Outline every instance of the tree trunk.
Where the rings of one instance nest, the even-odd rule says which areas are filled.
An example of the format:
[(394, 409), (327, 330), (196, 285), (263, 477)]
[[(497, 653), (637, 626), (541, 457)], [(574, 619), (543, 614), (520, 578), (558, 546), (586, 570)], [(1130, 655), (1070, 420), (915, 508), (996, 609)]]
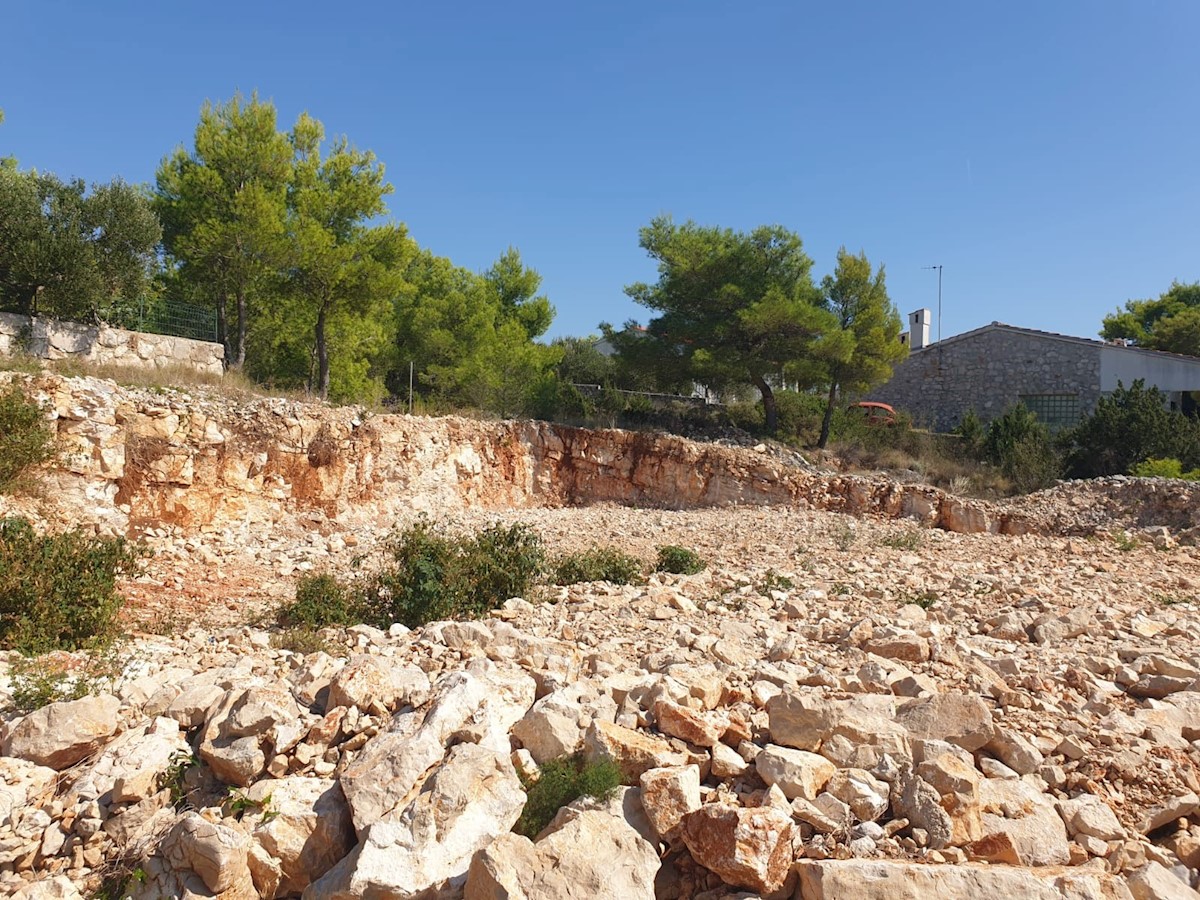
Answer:
[(830, 434), (832, 417), (837, 398), (838, 385), (836, 381), (832, 381), (830, 387), (826, 409), (823, 418), (819, 439), (817, 443), (818, 450), (826, 447)]
[(234, 349), (235, 367), (239, 370), (243, 368), (245, 361), (246, 330), (247, 326), (246, 297), (244, 289), (239, 288), (236, 297), (237, 325), (236, 336), (236, 345)]
[(751, 376), (752, 382), (760, 392), (764, 408), (766, 431), (772, 436), (776, 434), (778, 422), (776, 399), (770, 386), (763, 377), (755, 374)]
[(321, 399), (327, 399), (328, 395), (330, 376), (328, 353), (326, 338), (326, 308), (323, 304), (318, 314), (315, 339), (318, 369), (316, 390)]
[(228, 340), (227, 311), (226, 307), (227, 301), (225, 295), (221, 294), (217, 299), (216, 305), (217, 323), (217, 339), (224, 349), (224, 366), (227, 371), (230, 367), (231, 349)]

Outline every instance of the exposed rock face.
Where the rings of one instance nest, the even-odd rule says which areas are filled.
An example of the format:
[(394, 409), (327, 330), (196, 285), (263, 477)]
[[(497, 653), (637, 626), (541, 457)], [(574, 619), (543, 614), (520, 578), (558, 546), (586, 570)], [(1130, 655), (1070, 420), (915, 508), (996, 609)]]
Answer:
[[(130, 393), (104, 382), (36, 380), (53, 394), (60, 439), (75, 456), (47, 474), (48, 498), (65, 489), (63, 508), (34, 498), (0, 497), (0, 514), (130, 525), (146, 535), (147, 575), (125, 581), (131, 623), (148, 624), (143, 599), (158, 597), (185, 618), (180, 628), (147, 628), (120, 649), (122, 667), (91, 726), (47, 727), (63, 708), (0, 716), (0, 747), (61, 765), (0, 756), (0, 894), (89, 897), (119, 864), (140, 873), (124, 889), (137, 900), (165, 897), (533, 897), (808, 897), (1068, 898), (1193, 897), (1200, 871), (1200, 556), (1174, 531), (1135, 529), (1156, 511), (1192, 528), (1196, 488), (1121, 480), (1061, 487), (1020, 503), (1021, 518), (921, 488), (815, 471), (781, 450), (708, 447), (646, 435), (580, 432), (541, 425), (376, 417), (270, 400), (239, 409), (225, 401)], [(451, 529), (520, 521), (534, 526), (555, 554), (619, 541), (647, 561), (662, 544), (693, 545), (710, 563), (699, 575), (650, 574), (641, 585), (540, 586), (538, 598), (505, 598), (482, 620), (326, 630), (318, 653), (282, 649), (288, 637), (244, 624), (254, 602), (293, 590), (297, 573), (327, 570), (353, 578), (355, 557), (382, 558), (390, 528), (410, 522), (419, 507), (438, 511)], [(510, 832), (542, 762), (573, 753), (616, 762), (627, 785), (605, 802), (581, 799), (562, 810), (535, 841)], [(1092, 522), (1094, 540), (1008, 533), (1021, 523), (1067, 532)], [(656, 508), (554, 507), (607, 496)], [(662, 506), (735, 501), (741, 506), (678, 512)], [(14, 689), (0, 654), (0, 706)], [(958, 522), (970, 535), (915, 527)], [(1119, 543), (1107, 535), (1114, 522), (1135, 530)], [(1120, 510), (1114, 497), (1148, 502)], [(827, 509), (878, 513), (856, 519)]]

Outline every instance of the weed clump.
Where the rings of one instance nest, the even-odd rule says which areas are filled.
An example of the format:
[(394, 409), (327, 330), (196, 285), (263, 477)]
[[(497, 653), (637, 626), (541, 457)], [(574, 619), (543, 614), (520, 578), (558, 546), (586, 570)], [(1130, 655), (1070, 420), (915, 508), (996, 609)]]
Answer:
[(54, 535), (39, 535), (24, 518), (0, 519), (0, 646), (33, 655), (59, 649), (71, 650), (106, 645), (115, 635), (117, 616), (123, 601), (116, 589), (116, 577), (135, 572), (138, 553), (122, 539), (98, 537), (75, 531)]
[(708, 564), (695, 551), (678, 545), (666, 545), (658, 547), (655, 571), (684, 575), (691, 575), (696, 574), (704, 570)]
[(545, 556), (540, 537), (526, 525), (493, 526), (470, 538), (453, 538), (436, 533), (429, 523), (422, 521), (401, 533), (390, 545), (391, 560), (364, 585), (359, 598), (364, 622), (385, 628), (395, 621), (412, 628), (440, 619), (479, 617), (511, 597), (529, 595), (536, 579), (543, 569)]
[(588, 762), (577, 754), (547, 761), (541, 766), (540, 773), (535, 782), (522, 776), (523, 785), (527, 793), (527, 800), (520, 817), (514, 828), (517, 833), (533, 839), (552, 821), (559, 809), (581, 797), (588, 796), (602, 801), (608, 798), (621, 783), (621, 771), (612, 760)]
[(553, 568), (551, 579), (556, 585), (569, 585), (583, 582), (604, 581), (616, 584), (633, 584), (640, 580), (642, 564), (638, 559), (613, 547), (601, 547), (579, 553), (566, 555), (558, 559)]
[(314, 630), (331, 626), (346, 626), (355, 624), (361, 620), (352, 592), (333, 575), (325, 573), (304, 575), (298, 582), (294, 601), (280, 609), (278, 616), (280, 624), (288, 628)]
[(54, 455), (54, 438), (41, 407), (26, 395), (19, 385), (12, 383), (0, 395), (0, 494), (8, 493), (20, 484), (22, 477), (30, 468), (48, 460)]

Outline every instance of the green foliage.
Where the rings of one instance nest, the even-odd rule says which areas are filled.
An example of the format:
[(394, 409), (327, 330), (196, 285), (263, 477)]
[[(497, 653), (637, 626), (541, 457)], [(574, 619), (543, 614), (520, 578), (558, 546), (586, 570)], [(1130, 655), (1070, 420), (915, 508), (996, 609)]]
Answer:
[(899, 550), (914, 551), (923, 546), (925, 538), (923, 532), (915, 528), (911, 528), (889, 534), (879, 540), (879, 545)]
[(303, 575), (297, 584), (294, 601), (281, 608), (278, 615), (279, 622), (286, 627), (302, 626), (315, 629), (331, 626), (348, 626), (360, 621), (351, 591), (332, 574), (321, 573)]
[(969, 409), (952, 432), (961, 439), (963, 452), (967, 457), (975, 459), (983, 459), (985, 455), (985, 447), (988, 433), (988, 429), (974, 409)]
[(595, 762), (586, 761), (578, 755), (549, 760), (540, 766), (540, 773), (535, 782), (521, 777), (527, 794), (526, 804), (513, 830), (533, 840), (547, 826), (562, 807), (584, 796), (591, 797), (602, 801), (608, 798), (621, 783), (621, 773), (616, 763), (608, 759)]
[(332, 642), (321, 629), (304, 625), (299, 625), (281, 630), (271, 636), (272, 647), (303, 655), (324, 652), (331, 656), (345, 655), (345, 645), (339, 646)]
[(1126, 339), (1146, 348), (1195, 356), (1200, 356), (1200, 282), (1190, 284), (1173, 282), (1169, 289), (1156, 299), (1129, 300), (1123, 309), (1105, 317), (1102, 324), (1101, 335), (1107, 339)]
[(1171, 458), (1162, 458), (1160, 459), (1149, 459), (1134, 466), (1131, 473), (1138, 477), (1151, 477), (1183, 480), (1188, 481), (1200, 481), (1200, 468), (1184, 472), (1180, 460)]
[(808, 382), (813, 376), (805, 364), (811, 361), (813, 343), (833, 328), (833, 315), (824, 308), (811, 276), (812, 260), (803, 252), (800, 237), (778, 226), (760, 227), (747, 234), (688, 222), (678, 226), (668, 217), (658, 217), (640, 231), (640, 244), (658, 264), (659, 280), (654, 284), (637, 283), (627, 286), (626, 293), (638, 303), (659, 313), (642, 333), (627, 327), (623, 337), (605, 332), (634, 363), (647, 360), (669, 378), (696, 381), (719, 391), (735, 384), (752, 383), (762, 396), (767, 431), (773, 434), (778, 424), (774, 392), (767, 379), (781, 375)]
[(562, 355), (555, 368), (555, 372), (561, 380), (570, 384), (588, 384), (603, 385), (615, 382), (618, 373), (617, 358), (612, 355), (607, 355), (599, 349), (600, 338), (593, 336), (556, 338), (551, 345), (560, 350)]
[(857, 540), (859, 534), (851, 521), (840, 520), (834, 528), (832, 536), (834, 542), (838, 549), (844, 552), (849, 550)]
[(82, 180), (63, 181), (53, 175), (0, 166), (0, 310), (28, 315), (44, 315), (89, 322), (115, 313), (123, 304), (134, 303), (148, 292), (161, 230), (149, 204), (138, 189), (119, 180), (92, 186), (90, 193)]
[(1140, 546), (1140, 541), (1135, 537), (1126, 531), (1117, 531), (1112, 534), (1113, 542), (1118, 550), (1123, 553), (1132, 551)]
[(1157, 388), (1146, 389), (1143, 380), (1137, 380), (1127, 389), (1122, 383), (1110, 395), (1101, 397), (1094, 411), (1062, 438), (1066, 451), (1066, 464), (1070, 476), (1083, 478), (1128, 473), (1138, 464), (1152, 458), (1171, 458), (1180, 460), (1182, 467), (1189, 469), (1200, 466), (1200, 431), (1194, 421), (1177, 412), (1169, 411), (1165, 405), (1165, 398)]
[(900, 342), (901, 320), (886, 291), (883, 266), (873, 273), (865, 254), (852, 255), (844, 247), (839, 250), (835, 273), (823, 280), (822, 287), (826, 306), (836, 317), (836, 326), (828, 330), (814, 348), (815, 355), (824, 362), (829, 386), (827, 402), (817, 446), (823, 449), (829, 440), (833, 415), (841, 391), (860, 394), (890, 378), (895, 364), (905, 358), (909, 348)]
[(438, 619), (478, 617), (512, 597), (529, 595), (546, 559), (540, 537), (525, 525), (492, 526), (472, 538), (455, 539), (436, 533), (429, 523), (422, 520), (390, 541), (391, 560), (368, 583), (360, 595), (366, 621), (383, 628), (396, 621), (413, 628)]
[(676, 545), (666, 545), (658, 547), (655, 571), (675, 574), (688, 575), (696, 574), (704, 570), (707, 564), (697, 552), (688, 548)]
[(0, 646), (35, 654), (55, 649), (69, 649), (106, 644), (115, 634), (116, 618), (123, 601), (115, 587), (116, 577), (134, 572), (138, 554), (121, 538), (101, 538), (78, 531), (39, 536), (27, 521), (18, 518), (0, 520)]
[(793, 589), (795, 586), (793, 579), (785, 575), (776, 572), (771, 568), (764, 576), (760, 584), (757, 586), (760, 593), (766, 595), (773, 591), (785, 591)]
[(26, 396), (20, 385), (14, 382), (0, 393), (0, 494), (8, 493), (19, 484), (22, 478), (29, 469), (52, 458), (54, 454), (54, 435), (39, 404)]
[(939, 594), (932, 590), (926, 590), (921, 592), (904, 595), (902, 599), (905, 604), (915, 605), (925, 610), (929, 609), (936, 605), (940, 600)]
[(12, 694), (10, 708), (16, 712), (24, 714), (56, 702), (70, 701), (111, 690), (112, 684), (122, 669), (121, 661), (111, 648), (89, 651), (81, 656), (68, 656), (57, 652), (34, 657), (16, 656), (10, 660), (9, 676)]
[(160, 775), (158, 781), (158, 789), (169, 789), (171, 803), (176, 811), (182, 811), (188, 804), (188, 791), (186, 785), (186, 778), (190, 770), (200, 765), (199, 760), (192, 751), (176, 751), (169, 757), (168, 766)]
[(1062, 475), (1062, 461), (1051, 441), (1048, 430), (1037, 419), (1035, 414), (1022, 404), (1016, 404), (989, 425), (983, 445), (983, 453), (988, 462), (1000, 469), (1013, 483), (1019, 492), (1025, 493), (1045, 488)]
[(638, 559), (614, 547), (602, 547), (563, 556), (554, 563), (550, 579), (557, 585), (569, 585), (583, 582), (604, 581), (616, 584), (632, 584), (640, 581), (642, 564)]

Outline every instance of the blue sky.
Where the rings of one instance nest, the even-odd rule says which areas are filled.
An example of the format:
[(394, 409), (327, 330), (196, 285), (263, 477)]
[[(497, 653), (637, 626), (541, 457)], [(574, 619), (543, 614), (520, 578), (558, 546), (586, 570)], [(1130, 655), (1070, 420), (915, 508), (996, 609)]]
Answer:
[(284, 128), (304, 109), (381, 158), (396, 189), (390, 207), (421, 244), (470, 268), (483, 269), (511, 243), (539, 272), (558, 313), (551, 335), (589, 333), (599, 323), (649, 315), (622, 295), (624, 284), (654, 278), (654, 266), (637, 244), (637, 229), (661, 213), (742, 230), (777, 222), (801, 234), (818, 276), (830, 270), (841, 244), (886, 265), (890, 293), (902, 313), (937, 302), (937, 275), (920, 267), (942, 263), (944, 336), (994, 321), (1094, 336), (1103, 315), (1132, 297), (1158, 296), (1173, 280), (1200, 280), (1200, 69), (1195, 64), (1200, 5), (1192, 0), (1073, 0), (997, 2), (766, 2), (343, 4), (65, 2), (9, 0), (3, 13), (4, 52), (0, 54), (0, 154), (64, 176), (149, 181), (164, 154), (190, 140), (202, 101), (254, 90), (277, 103)]

